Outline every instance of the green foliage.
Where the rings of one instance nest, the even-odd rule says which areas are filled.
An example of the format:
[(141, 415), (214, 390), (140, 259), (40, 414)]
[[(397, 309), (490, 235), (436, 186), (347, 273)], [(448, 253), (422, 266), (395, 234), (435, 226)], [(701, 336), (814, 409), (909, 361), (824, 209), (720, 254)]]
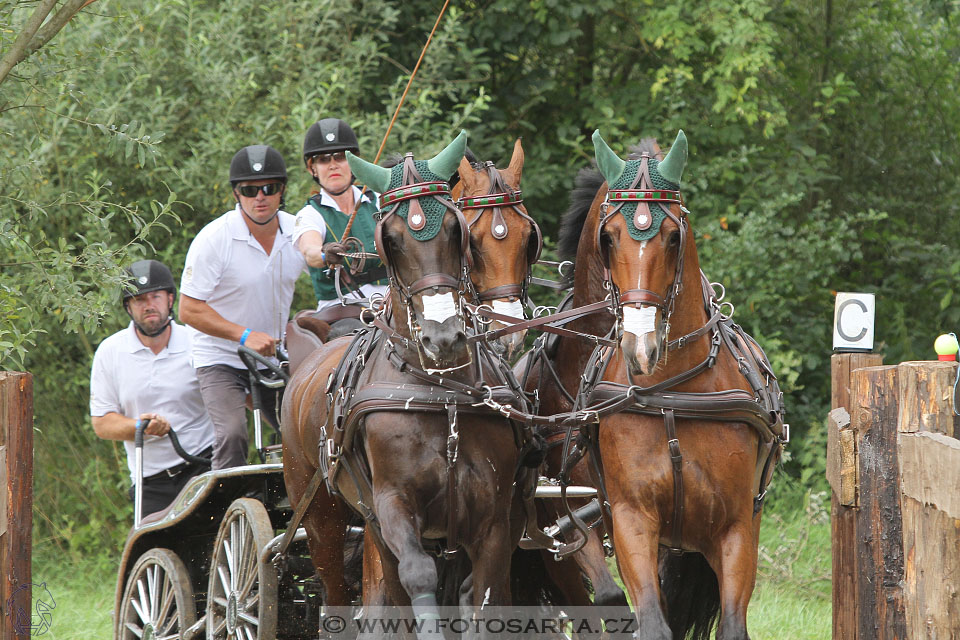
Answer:
[[(931, 338), (960, 324), (960, 307), (952, 290), (960, 273), (958, 150), (960, 95), (956, 59), (960, 46), (956, 3), (922, 0), (828, 2), (753, 0), (598, 0), (594, 2), (467, 0), (448, 9), (384, 151), (433, 154), (463, 126), (478, 157), (505, 163), (516, 136), (525, 135), (524, 201), (547, 235), (554, 238), (574, 175), (593, 158), (590, 135), (596, 127), (621, 156), (644, 135), (668, 142), (683, 127), (691, 144), (683, 186), (705, 273), (725, 285), (739, 322), (762, 342), (781, 377), (794, 434), (785, 471), (803, 489), (772, 498), (800, 506), (807, 490), (822, 488), (824, 421), (829, 395), (830, 321), (835, 290), (876, 292), (878, 343), (888, 362), (929, 357)], [(200, 227), (233, 205), (226, 172), (231, 155), (245, 144), (270, 143), (286, 156), (290, 178), (286, 209), (297, 211), (313, 186), (298, 153), (304, 131), (317, 117), (343, 116), (356, 127), (364, 157), (373, 158), (440, 6), (432, 1), (334, 3), (168, 0), (140, 4), (100, 0), (6, 78), (0, 105), (0, 368), (26, 368), (37, 374), (38, 500), (40, 536), (79, 552), (96, 545), (96, 532), (117, 541), (128, 521), (123, 450), (96, 439), (86, 419), (86, 380), (94, 345), (127, 322), (117, 302), (121, 267), (136, 258), (158, 256), (179, 273), (187, 246)], [(0, 13), (0, 49), (10, 45), (30, 3), (2, 3)], [(538, 304), (556, 304), (553, 294), (535, 289)], [(298, 299), (310, 301), (306, 282)]]

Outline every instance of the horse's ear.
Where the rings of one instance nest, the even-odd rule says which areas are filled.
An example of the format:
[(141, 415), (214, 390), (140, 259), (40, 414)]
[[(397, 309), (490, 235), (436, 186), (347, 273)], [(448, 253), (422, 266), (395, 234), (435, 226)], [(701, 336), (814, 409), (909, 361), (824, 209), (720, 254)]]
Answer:
[(460, 161), (458, 169), (461, 181), (463, 182), (465, 192), (467, 191), (471, 191), (475, 184), (475, 176), (476, 172), (473, 168), (469, 160), (464, 156)]
[(606, 180), (608, 185), (612, 185), (617, 182), (622, 175), (627, 163), (623, 160), (609, 147), (600, 134), (599, 130), (596, 130), (592, 137), (595, 148), (595, 155), (598, 167), (601, 173)]
[(391, 169), (385, 168), (366, 161), (360, 158), (349, 151), (346, 151), (346, 156), (351, 170), (359, 182), (379, 193), (386, 191), (390, 183), (391, 177)]
[(452, 142), (436, 156), (426, 163), (430, 171), (446, 180), (452, 176), (465, 152), (467, 141), (467, 132), (462, 130), (455, 140)]
[(524, 153), (521, 142), (522, 138), (518, 138), (515, 143), (512, 157), (507, 170), (512, 176), (516, 185), (519, 186), (521, 178), (524, 161)]
[(657, 168), (659, 172), (663, 177), (671, 182), (679, 185), (682, 174), (686, 164), (688, 149), (687, 141), (683, 131), (679, 130), (673, 145), (665, 158), (659, 164)]

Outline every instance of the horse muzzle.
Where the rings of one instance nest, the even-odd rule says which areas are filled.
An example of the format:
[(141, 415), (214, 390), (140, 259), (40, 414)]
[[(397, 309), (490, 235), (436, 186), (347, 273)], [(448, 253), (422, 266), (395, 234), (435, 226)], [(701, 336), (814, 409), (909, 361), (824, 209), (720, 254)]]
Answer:
[[(490, 345), (498, 355), (508, 360), (518, 353), (524, 342), (526, 330), (505, 334)], [(524, 321), (524, 310), (523, 303), (518, 300), (507, 300), (495, 299), (491, 305), (494, 312), (515, 318), (519, 321)], [(494, 320), (488, 329), (495, 330), (510, 326), (504, 323)]]
[(461, 364), (468, 360), (470, 356), (466, 333), (463, 331), (461, 319), (457, 316), (453, 316), (441, 322), (426, 319), (422, 321), (420, 329), (420, 341), (424, 354), (439, 368), (450, 368)]
[(631, 307), (624, 307), (624, 317), (623, 332), (620, 342), (620, 348), (625, 359), (630, 375), (652, 375), (664, 350), (665, 329), (663, 323), (656, 323), (656, 309), (652, 307), (644, 307), (639, 309)]

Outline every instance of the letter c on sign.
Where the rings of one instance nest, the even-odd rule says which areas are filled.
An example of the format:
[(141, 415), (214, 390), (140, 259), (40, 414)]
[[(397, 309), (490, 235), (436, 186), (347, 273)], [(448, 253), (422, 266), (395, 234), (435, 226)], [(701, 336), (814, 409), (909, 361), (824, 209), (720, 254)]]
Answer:
[(867, 327), (862, 327), (858, 335), (852, 336), (845, 333), (843, 329), (843, 315), (846, 309), (851, 305), (855, 305), (859, 307), (863, 313), (867, 313), (869, 308), (861, 301), (857, 299), (849, 299), (840, 304), (837, 313), (837, 332), (843, 339), (852, 342), (860, 341), (867, 334)]

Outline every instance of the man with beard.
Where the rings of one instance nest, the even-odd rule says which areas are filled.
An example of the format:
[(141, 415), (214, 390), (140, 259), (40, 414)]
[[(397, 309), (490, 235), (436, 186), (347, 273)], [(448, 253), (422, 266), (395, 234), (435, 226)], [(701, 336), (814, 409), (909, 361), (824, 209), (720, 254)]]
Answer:
[(135, 456), (134, 439), (136, 431), (145, 421), (150, 420), (144, 431), (142, 511), (144, 515), (161, 510), (171, 503), (189, 479), (205, 471), (209, 467), (184, 461), (174, 449), (167, 434), (173, 429), (186, 453), (209, 458), (214, 444), (213, 425), (204, 407), (197, 376), (190, 357), (194, 331), (171, 320), (176, 289), (171, 272), (164, 264), (154, 260), (143, 260), (133, 264), (128, 270), (133, 288), (123, 290), (123, 305), (132, 322), (127, 328), (105, 339), (95, 353), (91, 375), (90, 415), (95, 432), (100, 438), (123, 441), (128, 454), (128, 465), (133, 478)]

